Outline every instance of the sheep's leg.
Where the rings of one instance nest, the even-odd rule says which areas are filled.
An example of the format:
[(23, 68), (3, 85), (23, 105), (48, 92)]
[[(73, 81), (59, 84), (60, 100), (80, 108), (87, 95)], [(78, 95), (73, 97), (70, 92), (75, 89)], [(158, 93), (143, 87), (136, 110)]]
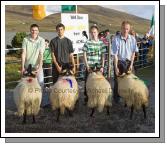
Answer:
[(70, 117), (74, 116), (73, 115), (73, 114), (72, 110), (67, 109)]
[(35, 115), (33, 113), (33, 122), (31, 123), (36, 123)]
[(21, 123), (26, 124), (26, 120), (27, 112), (25, 109), (23, 116), (23, 122)]
[(134, 108), (133, 104), (131, 107), (131, 110), (130, 119), (132, 119)]
[(88, 97), (86, 93), (85, 97), (86, 96), (84, 99), (84, 105), (86, 105), (88, 101)]
[(107, 115), (111, 114), (110, 113), (109, 110), (110, 108), (111, 107), (107, 106)]
[(77, 109), (79, 106), (79, 100), (77, 100), (75, 104), (75, 106), (74, 110), (78, 110)]
[(60, 112), (60, 107), (57, 112), (57, 120), (55, 121), (59, 122)]
[(144, 119), (146, 119), (146, 110), (145, 105), (142, 105), (144, 115)]
[(92, 117), (95, 111), (95, 108), (92, 108), (92, 110), (90, 116), (91, 117)]

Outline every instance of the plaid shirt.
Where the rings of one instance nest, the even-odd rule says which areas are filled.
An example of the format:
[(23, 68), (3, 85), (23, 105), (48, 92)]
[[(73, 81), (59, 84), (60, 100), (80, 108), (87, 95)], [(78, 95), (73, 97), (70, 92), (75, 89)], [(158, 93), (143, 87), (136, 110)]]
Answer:
[(102, 54), (106, 52), (106, 46), (103, 42), (103, 41), (100, 40), (96, 41), (92, 40), (88, 40), (84, 45), (83, 48), (83, 52), (86, 52), (87, 54), (87, 61), (89, 66), (93, 66), (95, 63), (99, 63), (97, 64), (102, 65), (102, 58), (101, 60)]

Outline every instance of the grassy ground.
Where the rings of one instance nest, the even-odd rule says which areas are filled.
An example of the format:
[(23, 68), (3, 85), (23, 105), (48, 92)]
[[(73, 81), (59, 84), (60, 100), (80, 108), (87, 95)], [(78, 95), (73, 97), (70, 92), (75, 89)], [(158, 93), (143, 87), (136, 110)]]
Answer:
[(13, 92), (6, 89), (5, 100), (5, 109), (6, 107), (5, 114), (5, 120), (6, 118), (5, 125), (5, 131), (8, 133), (66, 133), (91, 133), (89, 132), (96, 133), (155, 133), (155, 111), (154, 102), (155, 94), (154, 67), (143, 69), (138, 70), (137, 75), (141, 77), (141, 79), (148, 80), (150, 85), (149, 89), (150, 93), (150, 99), (149, 106), (147, 109), (147, 117), (146, 121), (143, 117), (143, 113), (142, 110), (134, 111), (134, 115), (132, 120), (129, 119), (130, 112), (130, 108), (124, 108), (124, 104), (122, 101), (117, 105), (113, 100), (113, 104), (110, 110), (110, 114), (108, 117), (106, 114), (106, 110), (102, 113), (95, 112), (94, 117), (89, 117), (91, 110), (87, 106), (83, 105), (84, 101), (84, 93), (83, 95), (84, 82), (79, 82), (80, 87), (82, 87), (80, 90), (79, 103), (73, 113), (73, 117), (69, 117), (67, 112), (60, 117), (60, 123), (56, 122), (56, 111), (54, 112), (49, 108), (44, 108), (43, 106), (48, 100), (49, 92), (43, 92), (43, 98), (40, 111), (37, 117), (37, 123), (32, 125), (32, 119), (30, 116), (26, 125), (21, 124), (22, 118), (15, 115), (16, 109), (13, 100)]
[[(20, 78), (20, 71), (19, 73), (21, 66), (21, 64), (19, 63), (13, 63), (11, 64), (5, 64), (5, 83), (6, 81), (5, 85), (5, 88), (8, 89), (13, 89), (16, 85), (18, 83), (7, 83), (13, 81), (18, 81)], [(13, 56), (7, 56), (5, 61), (8, 62), (14, 61), (18, 61), (18, 58)]]

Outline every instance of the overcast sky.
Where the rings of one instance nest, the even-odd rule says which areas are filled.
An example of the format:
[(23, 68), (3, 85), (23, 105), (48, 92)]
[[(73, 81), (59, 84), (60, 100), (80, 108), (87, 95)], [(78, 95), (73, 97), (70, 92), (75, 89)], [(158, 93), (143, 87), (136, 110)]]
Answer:
[(150, 20), (152, 16), (153, 13), (154, 15), (154, 5), (106, 5), (104, 6), (103, 4), (103, 7), (105, 7), (121, 11), (131, 14), (144, 18), (148, 19)]

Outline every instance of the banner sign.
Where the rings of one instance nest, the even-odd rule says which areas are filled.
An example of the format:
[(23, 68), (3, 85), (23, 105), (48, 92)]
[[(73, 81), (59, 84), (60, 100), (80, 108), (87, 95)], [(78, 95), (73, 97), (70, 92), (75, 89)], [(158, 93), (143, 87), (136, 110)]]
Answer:
[(84, 44), (87, 39), (83, 34), (83, 30), (85, 34), (86, 31), (86, 35), (89, 37), (88, 15), (89, 14), (71, 14), (63, 13), (61, 14), (61, 18), (62, 24), (66, 25), (65, 26), (65, 36), (71, 40), (73, 44), (74, 52), (74, 54), (82, 53), (82, 49)]

